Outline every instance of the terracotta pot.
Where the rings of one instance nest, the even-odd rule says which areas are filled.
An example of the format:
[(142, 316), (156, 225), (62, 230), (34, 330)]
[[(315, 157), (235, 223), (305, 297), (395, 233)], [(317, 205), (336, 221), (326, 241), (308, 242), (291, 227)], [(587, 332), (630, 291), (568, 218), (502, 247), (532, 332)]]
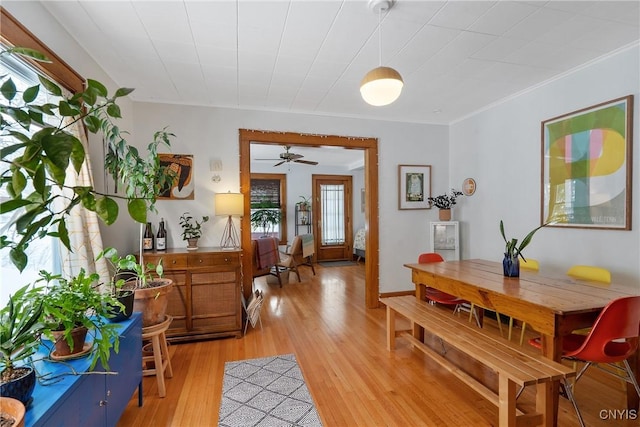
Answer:
[(197, 249), (198, 247), (198, 239), (196, 238), (192, 238), (194, 239), (187, 239), (188, 244), (187, 247), (189, 249)]
[(451, 209), (440, 209), (439, 212), (439, 217), (440, 221), (450, 221), (451, 219)]
[(146, 284), (148, 286), (153, 283), (161, 283), (160, 286), (154, 286), (136, 289), (135, 293), (135, 297), (133, 310), (142, 313), (142, 317), (143, 327), (146, 327), (161, 323), (165, 320), (168, 301), (168, 294), (172, 289), (173, 282), (171, 279), (164, 278), (156, 279)]
[(8, 397), (0, 397), (0, 418), (9, 417), (9, 420), (13, 419), (14, 423), (10, 426), (15, 427), (23, 427), (24, 423), (25, 407), (23, 403), (16, 399)]
[(83, 326), (72, 329), (71, 334), (73, 344), (73, 348), (72, 350), (69, 344), (64, 337), (63, 331), (51, 331), (52, 335), (54, 336), (55, 342), (54, 342), (56, 350), (55, 351), (57, 357), (66, 356), (79, 353), (83, 351), (84, 345), (88, 331), (86, 327)]

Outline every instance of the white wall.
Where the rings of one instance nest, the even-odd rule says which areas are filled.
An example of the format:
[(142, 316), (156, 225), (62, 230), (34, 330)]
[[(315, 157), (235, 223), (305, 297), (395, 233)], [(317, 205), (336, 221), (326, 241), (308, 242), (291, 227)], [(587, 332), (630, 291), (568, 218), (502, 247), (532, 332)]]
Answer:
[[(412, 288), (409, 271), (402, 264), (414, 261), (418, 253), (427, 249), (428, 221), (437, 218), (436, 210), (398, 211), (398, 164), (433, 164), (433, 190), (448, 188), (448, 130), (446, 126), (388, 122), (286, 113), (141, 103), (134, 103), (135, 135), (152, 135), (153, 131), (167, 126), (177, 136), (172, 145), (172, 153), (194, 154), (195, 201), (158, 201), (159, 216), (151, 216), (155, 225), (164, 216), (168, 227), (168, 247), (183, 245), (180, 238), (178, 220), (181, 212), (188, 211), (197, 216), (214, 214), (213, 198), (214, 192), (239, 191), (239, 153), (238, 128), (379, 138), (380, 254), (380, 291), (387, 292)], [(105, 244), (129, 251), (136, 247), (136, 230), (133, 224), (121, 220), (104, 235)], [(206, 226), (200, 246), (217, 246), (223, 231), (225, 219), (214, 216)], [(211, 182), (210, 158), (220, 158), (223, 164), (220, 183)], [(146, 145), (146, 140), (135, 141), (141, 146)], [(291, 194), (298, 195), (297, 190), (290, 190)]]
[(550, 83), (450, 126), (450, 176), (452, 184), (459, 187), (465, 178), (472, 177), (477, 181), (477, 192), (472, 197), (465, 197), (455, 209), (457, 217), (462, 221), (462, 257), (501, 260), (504, 244), (498, 229), (500, 219), (504, 220), (507, 237), (522, 238), (540, 223), (541, 141), (541, 122), (548, 119), (595, 104), (631, 94), (635, 95), (633, 144), (633, 198), (636, 202), (633, 210), (631, 231), (547, 227), (539, 230), (524, 255), (540, 260), (542, 267), (564, 272), (572, 264), (590, 264), (611, 268), (614, 280), (640, 287), (640, 217), (638, 176), (640, 169), (638, 139), (640, 123), (638, 119), (639, 85), (639, 48), (635, 46)]

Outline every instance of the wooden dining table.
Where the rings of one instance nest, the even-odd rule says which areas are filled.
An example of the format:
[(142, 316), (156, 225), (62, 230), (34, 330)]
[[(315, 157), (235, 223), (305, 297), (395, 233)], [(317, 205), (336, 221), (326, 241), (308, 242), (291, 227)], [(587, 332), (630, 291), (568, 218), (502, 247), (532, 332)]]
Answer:
[[(420, 264), (405, 264), (412, 272), (412, 281), (415, 285), (416, 298), (424, 300), (426, 296), (426, 285), (464, 299), (475, 304), (525, 322), (541, 336), (542, 352), (544, 356), (560, 362), (562, 354), (562, 338), (577, 329), (592, 326), (599, 313), (613, 299), (633, 295), (640, 295), (640, 288), (613, 283), (607, 284), (574, 279), (566, 275), (541, 271), (520, 270), (520, 277), (507, 277), (503, 275), (502, 263), (480, 259)], [(627, 384), (627, 401), (628, 409), (638, 409), (639, 398), (632, 384)], [(629, 360), (635, 372), (636, 377), (640, 381), (640, 358), (637, 353)], [(557, 417), (557, 392), (554, 404)]]

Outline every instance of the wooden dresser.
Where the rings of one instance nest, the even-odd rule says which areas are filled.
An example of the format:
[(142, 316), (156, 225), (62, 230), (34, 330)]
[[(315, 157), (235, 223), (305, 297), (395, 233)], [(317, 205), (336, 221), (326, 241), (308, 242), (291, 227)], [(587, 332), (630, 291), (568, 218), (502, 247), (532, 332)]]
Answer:
[(228, 336), (242, 337), (241, 272), (241, 250), (232, 251), (209, 247), (203, 247), (193, 251), (188, 251), (184, 248), (169, 248), (165, 251), (144, 252), (144, 262), (156, 264), (162, 259), (164, 270), (164, 277), (172, 279), (174, 283), (174, 288), (169, 295), (167, 314), (171, 315), (174, 319), (166, 334), (168, 341), (183, 341)]

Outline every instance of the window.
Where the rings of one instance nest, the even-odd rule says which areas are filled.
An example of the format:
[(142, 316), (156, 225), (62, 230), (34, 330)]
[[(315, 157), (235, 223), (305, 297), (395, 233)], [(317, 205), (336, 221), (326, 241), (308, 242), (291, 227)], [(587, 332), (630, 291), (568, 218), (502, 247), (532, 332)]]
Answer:
[(327, 185), (323, 184), (320, 188), (321, 192), (320, 196), (322, 209), (322, 226), (321, 245), (341, 245), (345, 243), (345, 188), (343, 184), (335, 185)]
[[(4, 50), (8, 46), (16, 46), (32, 48), (46, 55), (52, 61), (48, 63), (32, 63), (27, 61), (17, 60), (13, 57), (3, 56), (0, 62), (0, 75), (10, 74), (19, 91), (38, 83), (37, 73), (45, 75), (67, 89), (74, 92), (82, 91), (84, 87), (84, 79), (70, 67), (3, 8), (0, 8), (0, 49)], [(40, 269), (45, 269), (50, 272), (57, 273), (61, 271), (60, 253), (57, 249), (58, 245), (49, 238), (34, 241), (28, 249), (29, 264), (22, 274), (10, 262), (7, 249), (0, 252), (0, 306), (4, 306), (10, 294), (20, 287), (33, 281)], [(0, 230), (3, 235), (11, 236), (12, 232), (6, 226), (10, 221), (11, 215), (1, 215), (0, 220)], [(0, 200), (5, 201), (7, 196), (6, 188), (0, 191)], [(6, 138), (0, 138), (0, 146), (4, 147), (7, 143)], [(6, 168), (3, 164), (0, 168), (0, 173)], [(15, 216), (20, 213), (12, 212)]]
[(251, 217), (258, 219), (255, 212), (262, 212), (262, 217), (268, 219), (279, 219), (274, 225), (269, 221), (265, 221), (261, 223), (258, 221), (252, 221), (251, 228), (251, 236), (253, 240), (264, 236), (271, 236), (279, 238), (281, 244), (287, 244), (286, 209), (286, 174), (251, 174), (251, 188), (250, 192), (251, 202)]
[[(0, 261), (0, 271), (2, 279), (2, 284), (0, 294), (0, 305), (5, 305), (9, 295), (19, 288), (37, 279), (40, 270), (56, 273), (60, 273), (60, 253), (57, 244), (48, 236), (41, 239), (37, 239), (32, 242), (27, 250), (29, 262), (25, 270), (21, 274), (12, 263), (8, 255), (8, 249), (3, 249)], [(39, 83), (36, 72), (30, 65), (13, 56), (3, 56), (0, 62), (0, 75), (7, 75), (11, 77), (19, 92)], [(8, 224), (24, 213), (24, 208), (0, 216), (0, 231), (14, 241), (18, 238), (14, 229)], [(0, 137), (0, 147), (5, 147), (16, 142), (6, 135)], [(10, 198), (4, 185), (0, 190), (0, 201), (4, 202)], [(45, 98), (47, 94), (41, 91), (37, 102), (52, 102), (51, 98)], [(4, 174), (8, 169), (8, 164), (0, 163), (0, 174)], [(36, 133), (40, 128), (32, 125), (31, 132)], [(3, 120), (12, 121), (9, 117), (3, 116)], [(0, 49), (5, 50), (5, 44), (0, 44)], [(29, 194), (28, 187), (23, 194)], [(55, 191), (57, 187), (54, 186), (51, 191)]]

